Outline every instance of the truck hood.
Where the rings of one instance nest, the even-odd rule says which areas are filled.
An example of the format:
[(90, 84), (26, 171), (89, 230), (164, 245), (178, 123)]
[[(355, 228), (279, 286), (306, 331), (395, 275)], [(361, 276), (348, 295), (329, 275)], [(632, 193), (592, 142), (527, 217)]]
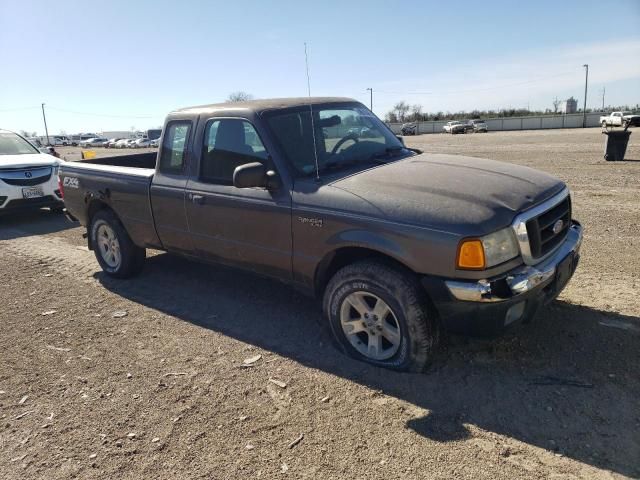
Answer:
[(59, 165), (60, 161), (54, 156), (46, 154), (21, 154), (19, 155), (0, 155), (0, 169), (9, 168), (26, 168), (33, 167), (52, 166)]
[(438, 154), (422, 154), (361, 172), (334, 182), (330, 186), (353, 194), (368, 203), (386, 220), (416, 225), (466, 236), (480, 236), (510, 225), (517, 214), (549, 198), (564, 188), (564, 183), (550, 175), (527, 167), (479, 158)]

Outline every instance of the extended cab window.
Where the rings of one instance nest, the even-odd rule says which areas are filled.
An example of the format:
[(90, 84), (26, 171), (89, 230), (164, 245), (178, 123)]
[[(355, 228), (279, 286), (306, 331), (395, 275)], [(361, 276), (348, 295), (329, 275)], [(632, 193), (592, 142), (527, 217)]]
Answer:
[(171, 122), (166, 128), (165, 135), (163, 139), (159, 170), (164, 173), (170, 173), (179, 174), (183, 172), (185, 159), (185, 154), (187, 146), (191, 124), (191, 122)]
[(265, 163), (268, 155), (264, 146), (252, 124), (245, 120), (239, 119), (222, 119), (218, 120), (210, 120), (205, 128), (203, 155), (201, 163), (200, 179), (205, 182), (229, 185), (233, 184), (233, 173), (238, 166), (255, 162)]

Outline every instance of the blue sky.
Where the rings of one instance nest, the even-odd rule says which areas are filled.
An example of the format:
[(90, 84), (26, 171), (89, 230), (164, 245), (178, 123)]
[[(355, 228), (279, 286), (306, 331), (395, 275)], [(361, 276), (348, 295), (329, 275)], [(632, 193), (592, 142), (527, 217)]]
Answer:
[(576, 96), (582, 105), (584, 82), (583, 63), (590, 63), (590, 108), (601, 104), (601, 87), (606, 86), (606, 104), (640, 103), (640, 0), (599, 1), (401, 1), (242, 1), (88, 1), (0, 0), (0, 42), (3, 52), (3, 68), (0, 77), (0, 128), (43, 132), (40, 104), (46, 102), (50, 133), (145, 128), (161, 125), (165, 113), (177, 107), (222, 101), (233, 91), (243, 90), (261, 98), (307, 95), (303, 43), (309, 44), (312, 95), (348, 95), (369, 104), (368, 86), (374, 88), (374, 110), (381, 118), (398, 100), (422, 104), (425, 111), (518, 107), (549, 108), (554, 97)]

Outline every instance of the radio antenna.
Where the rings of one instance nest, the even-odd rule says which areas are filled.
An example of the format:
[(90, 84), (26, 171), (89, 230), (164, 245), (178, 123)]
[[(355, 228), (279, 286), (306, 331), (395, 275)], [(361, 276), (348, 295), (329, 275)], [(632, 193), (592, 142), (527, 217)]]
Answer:
[[(315, 164), (316, 176), (316, 181), (320, 180), (319, 179), (319, 166), (317, 150), (316, 135), (314, 117), (311, 100), (309, 102), (311, 122), (312, 133)], [(311, 99), (310, 79), (309, 68), (308, 56), (307, 49), (307, 44), (305, 41), (304, 45), (305, 59), (307, 81), (308, 93), (309, 100)]]

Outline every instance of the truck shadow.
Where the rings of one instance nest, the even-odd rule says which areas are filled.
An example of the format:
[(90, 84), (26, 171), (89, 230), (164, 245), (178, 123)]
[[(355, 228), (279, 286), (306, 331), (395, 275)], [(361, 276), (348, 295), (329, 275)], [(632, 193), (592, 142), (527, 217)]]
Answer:
[(319, 305), (281, 284), (240, 272), (198, 264), (166, 254), (150, 257), (141, 277), (120, 282), (97, 272), (97, 279), (112, 292), (154, 309), (358, 383), (413, 404), (418, 412), (405, 426), (436, 442), (478, 441), (477, 430), (499, 433), (507, 438), (491, 443), (486, 454), (509, 456), (511, 461), (531, 464), (531, 458), (520, 456), (521, 442), (540, 447), (544, 456), (563, 455), (588, 464), (630, 476), (640, 475), (640, 390), (638, 386), (640, 319), (557, 301), (541, 313), (533, 324), (493, 341), (481, 341), (458, 338), (448, 339), (432, 368), (425, 374), (394, 373), (351, 360), (334, 350), (328, 333), (321, 327)]
[(6, 240), (28, 236), (40, 235), (44, 235), (61, 231), (71, 228), (75, 228), (79, 224), (69, 221), (63, 214), (54, 212), (47, 209), (39, 209), (41, 210), (27, 211), (18, 213), (6, 214), (0, 216), (0, 239)]

